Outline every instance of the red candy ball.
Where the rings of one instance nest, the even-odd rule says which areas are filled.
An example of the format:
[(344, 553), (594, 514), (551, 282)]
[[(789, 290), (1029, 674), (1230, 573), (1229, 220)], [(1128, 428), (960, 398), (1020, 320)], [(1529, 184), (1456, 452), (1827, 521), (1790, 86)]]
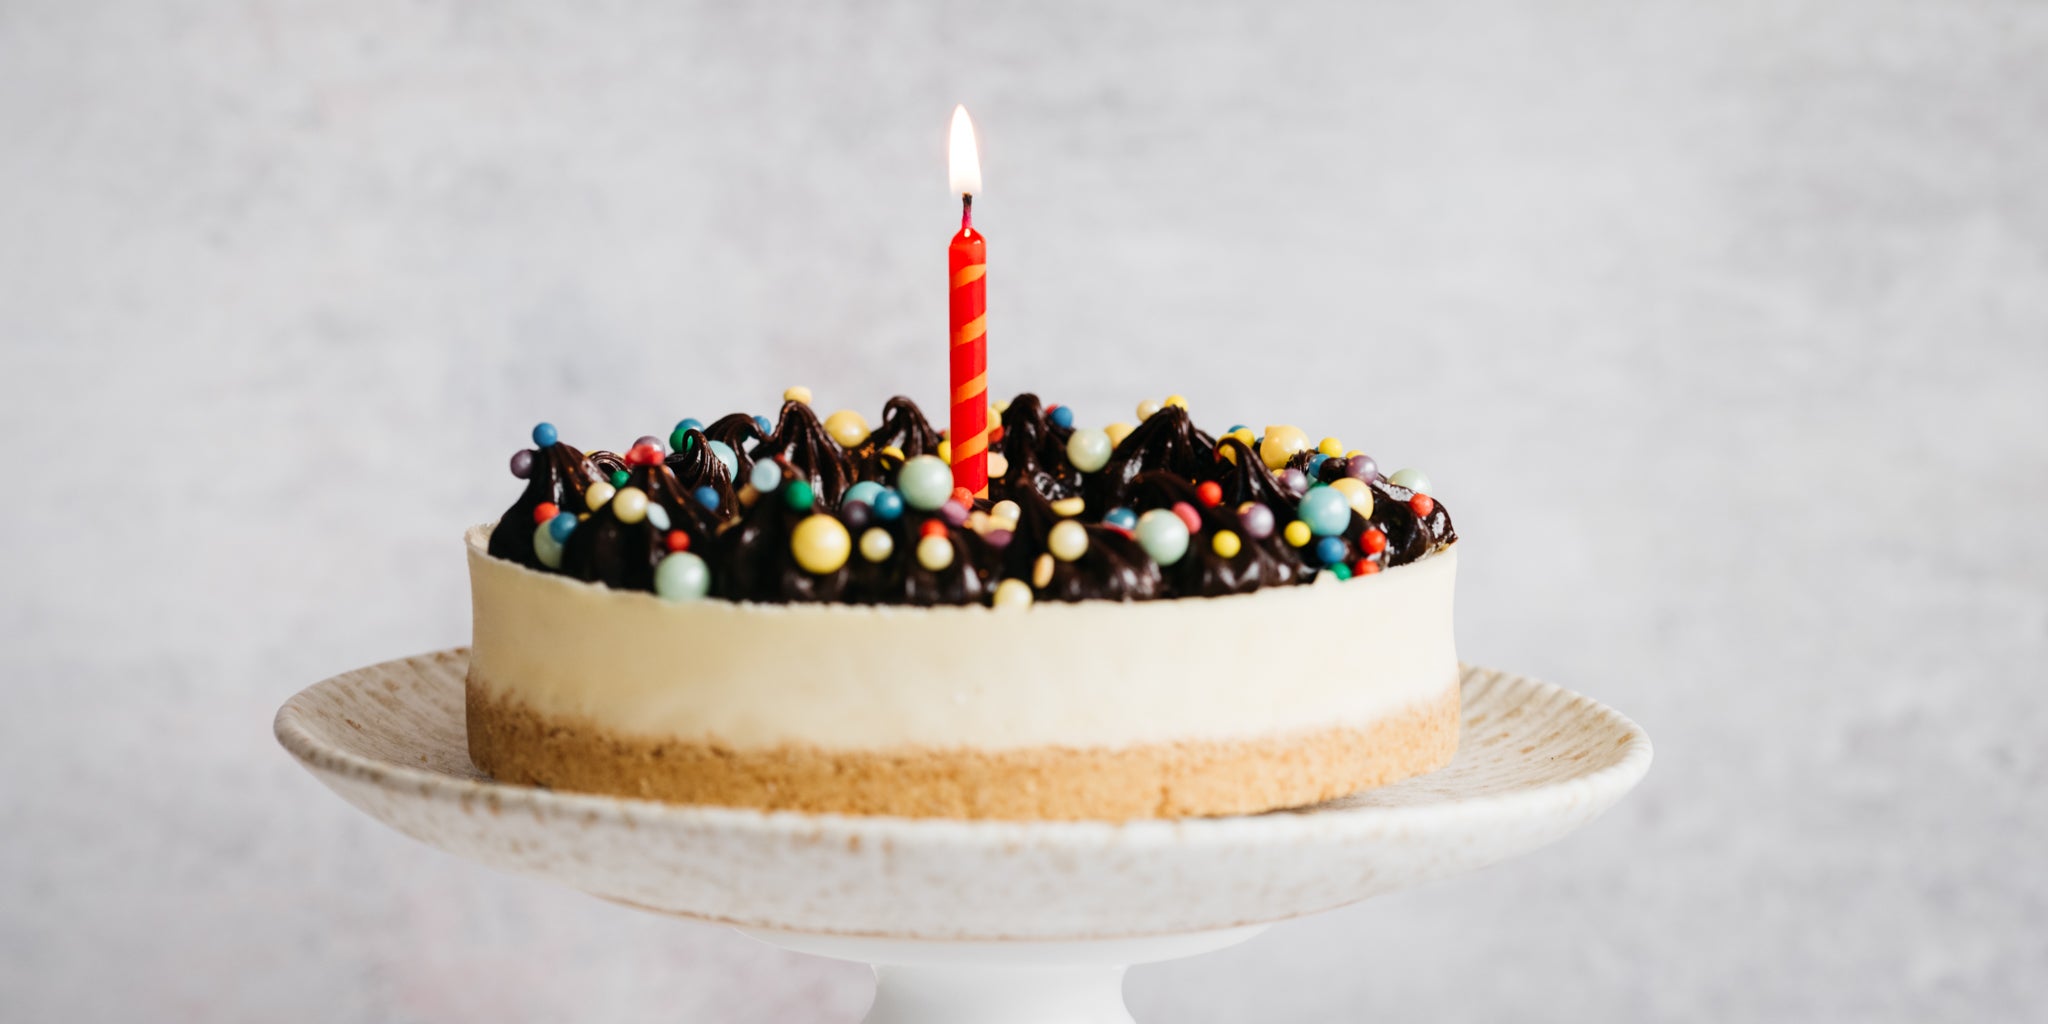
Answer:
[(935, 518), (924, 521), (920, 528), (920, 537), (945, 537), (948, 533), (948, 525), (943, 519)]
[(1379, 573), (1382, 569), (1381, 565), (1375, 562), (1361, 560), (1355, 568), (1355, 575), (1367, 575)]
[(1222, 489), (1219, 483), (1215, 481), (1205, 481), (1197, 486), (1197, 496), (1204, 506), (1214, 507), (1220, 504), (1223, 498)]
[(1361, 537), (1361, 544), (1365, 551), (1371, 554), (1378, 554), (1386, 549), (1388, 542), (1386, 535), (1380, 529), (1372, 528), (1365, 531)]
[(646, 465), (650, 466), (659, 464), (664, 460), (660, 449), (654, 445), (642, 444), (630, 449), (626, 456), (625, 460), (628, 465)]
[(550, 502), (543, 502), (536, 506), (533, 513), (536, 524), (549, 522), (559, 514), (558, 506)]
[(973, 493), (963, 486), (956, 486), (953, 490), (951, 496), (952, 500), (959, 502), (962, 507), (972, 509), (975, 502), (975, 497)]
[(1191, 506), (1184, 502), (1176, 502), (1172, 507), (1172, 511), (1184, 522), (1191, 534), (1200, 533), (1202, 522), (1199, 513)]
[(665, 539), (667, 550), (671, 552), (680, 552), (687, 551), (690, 546), (689, 536), (685, 532), (678, 530), (672, 530), (667, 534)]
[(1417, 516), (1425, 517), (1431, 514), (1435, 507), (1435, 503), (1429, 495), (1418, 493), (1411, 497), (1409, 503), (1410, 507)]

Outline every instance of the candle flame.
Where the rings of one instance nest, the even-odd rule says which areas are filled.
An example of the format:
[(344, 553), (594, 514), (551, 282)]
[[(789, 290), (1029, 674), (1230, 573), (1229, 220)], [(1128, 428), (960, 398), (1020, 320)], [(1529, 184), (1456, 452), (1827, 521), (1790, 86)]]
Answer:
[(956, 106), (952, 116), (949, 151), (949, 173), (952, 192), (957, 195), (968, 196), (976, 195), (983, 189), (978, 150), (972, 123), (963, 105)]

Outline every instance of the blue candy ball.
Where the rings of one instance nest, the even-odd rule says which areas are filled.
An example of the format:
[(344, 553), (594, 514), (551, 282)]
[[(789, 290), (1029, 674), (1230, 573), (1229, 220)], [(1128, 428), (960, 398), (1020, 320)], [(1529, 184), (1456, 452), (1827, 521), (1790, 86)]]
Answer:
[(754, 421), (762, 435), (771, 435), (774, 431), (774, 424), (765, 415), (754, 415)]
[(1310, 489), (1302, 498), (1297, 510), (1297, 517), (1307, 524), (1314, 535), (1327, 538), (1342, 533), (1349, 523), (1353, 511), (1348, 497), (1343, 491), (1327, 486), (1319, 486)]
[(571, 513), (559, 513), (547, 523), (548, 534), (559, 544), (565, 542), (577, 527), (579, 523), (577, 516)]
[(864, 480), (851, 485), (844, 493), (842, 500), (842, 505), (865, 504), (872, 504), (876, 496), (883, 491), (882, 485), (875, 481), (869, 480)]
[(1119, 527), (1126, 530), (1134, 529), (1138, 521), (1138, 515), (1132, 510), (1125, 507), (1118, 507), (1110, 510), (1106, 513), (1103, 520), (1105, 524)]
[(952, 495), (954, 480), (951, 468), (942, 460), (932, 455), (921, 455), (909, 459), (898, 472), (897, 487), (903, 497), (912, 507), (927, 511), (939, 509)]
[(1320, 479), (1320, 472), (1323, 466), (1328, 460), (1329, 456), (1318, 454), (1311, 457), (1307, 464), (1307, 474), (1310, 479)]
[(532, 433), (532, 439), (537, 446), (545, 448), (558, 442), (559, 436), (557, 428), (550, 422), (541, 422), (534, 427)]
[(1074, 415), (1070, 408), (1063, 405), (1054, 408), (1049, 414), (1049, 418), (1052, 424), (1061, 428), (1072, 428), (1074, 421)]
[(671, 528), (672, 524), (670, 517), (665, 507), (657, 501), (649, 503), (645, 511), (646, 521), (657, 530), (665, 532)]
[(901, 495), (893, 489), (885, 489), (876, 495), (871, 503), (875, 516), (884, 522), (896, 520), (902, 515), (904, 508), (904, 501)]
[(1341, 564), (1346, 556), (1346, 546), (1341, 537), (1333, 536), (1325, 536), (1316, 542), (1315, 553), (1318, 560), (1327, 565)]
[(1225, 431), (1226, 434), (1234, 433), (1240, 430), (1247, 429), (1245, 424), (1234, 424)]
[(729, 479), (737, 479), (738, 460), (736, 454), (730, 446), (723, 442), (711, 439), (707, 444), (709, 451), (724, 465)]
[(708, 485), (703, 485), (695, 489), (693, 496), (701, 506), (715, 512), (718, 508), (720, 501), (720, 496), (716, 489)]
[(749, 481), (756, 490), (763, 493), (771, 492), (781, 485), (783, 475), (779, 464), (768, 460), (755, 463), (751, 470)]

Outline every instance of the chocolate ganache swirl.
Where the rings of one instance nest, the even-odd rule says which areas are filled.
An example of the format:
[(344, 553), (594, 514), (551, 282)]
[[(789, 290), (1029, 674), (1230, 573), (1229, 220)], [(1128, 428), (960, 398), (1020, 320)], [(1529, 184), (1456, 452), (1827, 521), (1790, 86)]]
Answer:
[[(943, 605), (1219, 596), (1366, 575), (1423, 558), (1458, 539), (1449, 514), (1414, 470), (1382, 478), (1373, 459), (1357, 453), (1284, 452), (1240, 428), (1219, 438), (1200, 431), (1178, 403), (1160, 408), (1113, 445), (1094, 428), (1060, 425), (1035, 394), (1007, 402), (991, 432), (991, 493), (971, 499), (950, 491), (951, 473), (936, 457), (943, 438), (912, 400), (892, 397), (872, 432), (850, 447), (841, 421), (859, 418), (837, 413), (830, 432), (806, 402), (786, 401), (775, 424), (741, 412), (677, 429), (675, 452), (642, 442), (624, 453), (584, 452), (555, 440), (552, 426), (535, 429), (540, 446), (514, 455), (513, 469), (527, 484), (490, 533), (491, 556), (617, 589), (651, 591), (674, 601), (705, 597), (752, 602)], [(1070, 450), (1102, 463), (1084, 472)]]

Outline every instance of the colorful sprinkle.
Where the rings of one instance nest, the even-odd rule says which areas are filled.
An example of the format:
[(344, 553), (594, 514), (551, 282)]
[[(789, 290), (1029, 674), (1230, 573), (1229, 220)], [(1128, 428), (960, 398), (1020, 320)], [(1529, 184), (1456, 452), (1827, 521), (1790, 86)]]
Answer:
[(625, 460), (628, 465), (639, 465), (652, 466), (661, 464), (664, 460), (664, 453), (658, 440), (650, 437), (640, 439), (626, 454)]
[(1047, 550), (1056, 558), (1062, 561), (1073, 562), (1085, 555), (1089, 546), (1089, 539), (1085, 527), (1077, 521), (1067, 518), (1054, 525), (1047, 535)]
[(1283, 532), (1284, 539), (1289, 545), (1297, 548), (1306, 546), (1313, 537), (1313, 533), (1307, 523), (1296, 520), (1288, 523)]
[(943, 459), (929, 455), (915, 457), (905, 462), (898, 474), (897, 487), (903, 498), (911, 507), (928, 511), (937, 509), (949, 499), (954, 488), (952, 470)]
[(1015, 535), (1012, 528), (994, 528), (985, 534), (984, 539), (990, 546), (1000, 550), (1007, 547), (1012, 541)]
[(1383, 570), (1383, 566), (1376, 562), (1361, 560), (1356, 567), (1356, 575), (1369, 575), (1378, 573)]
[(944, 570), (952, 564), (954, 557), (954, 549), (950, 540), (942, 536), (928, 536), (921, 539), (916, 548), (916, 555), (918, 563), (927, 570), (935, 572)]
[(767, 417), (763, 415), (757, 414), (752, 418), (758, 430), (764, 437), (774, 434), (775, 424)]
[(1160, 411), (1162, 405), (1158, 400), (1147, 399), (1138, 404), (1135, 411), (1138, 421), (1143, 422)]
[(1347, 546), (1340, 536), (1325, 536), (1317, 541), (1314, 549), (1317, 560), (1327, 565), (1340, 565), (1348, 556)]
[(1188, 407), (1187, 399), (1183, 396), (1178, 394), (1173, 394), (1164, 399), (1162, 405), (1164, 406), (1181, 408), (1185, 411)]
[(1220, 505), (1223, 500), (1223, 493), (1220, 483), (1213, 481), (1205, 481), (1197, 486), (1197, 498), (1206, 507), (1214, 507)]
[(1190, 531), (1185, 521), (1175, 511), (1164, 509), (1151, 509), (1140, 516), (1135, 532), (1138, 542), (1153, 560), (1164, 566), (1176, 564), (1186, 553), (1190, 540)]
[(878, 527), (866, 529), (862, 534), (859, 543), (860, 553), (865, 560), (871, 563), (881, 563), (890, 558), (894, 550), (894, 539), (892, 533)]
[(790, 546), (796, 561), (806, 571), (820, 575), (835, 572), (845, 564), (851, 551), (851, 538), (845, 526), (832, 516), (815, 513), (801, 521), (791, 533)]
[(884, 522), (893, 521), (902, 515), (905, 505), (903, 498), (896, 490), (886, 488), (875, 495), (871, 505), (877, 518)]
[(783, 474), (780, 465), (772, 460), (765, 459), (754, 464), (750, 471), (748, 482), (759, 492), (765, 493), (774, 491), (781, 485)]
[(1247, 502), (1239, 507), (1240, 523), (1245, 533), (1255, 539), (1266, 539), (1272, 535), (1275, 525), (1275, 518), (1271, 509), (1266, 505), (1255, 502)]
[(614, 488), (624, 487), (630, 479), (630, 474), (624, 469), (612, 471), (609, 477), (610, 482)]
[(1360, 454), (1350, 456), (1346, 459), (1345, 474), (1350, 477), (1369, 483), (1378, 478), (1379, 474), (1376, 461), (1369, 456)]
[(534, 463), (534, 451), (529, 449), (519, 449), (511, 456), (509, 466), (511, 473), (515, 478), (524, 479), (530, 478)]
[(1303, 496), (1297, 509), (1297, 521), (1305, 522), (1316, 536), (1326, 537), (1340, 534), (1349, 526), (1352, 510), (1349, 500), (1343, 492), (1327, 486), (1312, 488)]
[(1103, 520), (1106, 525), (1117, 527), (1126, 531), (1130, 531), (1135, 529), (1138, 519), (1137, 512), (1125, 507), (1116, 507), (1106, 513)]
[(849, 529), (857, 531), (868, 527), (875, 517), (873, 507), (864, 502), (842, 503), (838, 514), (842, 521), (846, 523)]
[(650, 502), (646, 510), (646, 520), (656, 531), (666, 531), (670, 529), (672, 524), (666, 507), (658, 502)]
[(563, 558), (563, 544), (553, 536), (552, 523), (536, 525), (532, 539), (536, 557), (546, 568), (560, 568)]
[(1435, 503), (1432, 497), (1425, 493), (1416, 493), (1409, 499), (1409, 505), (1414, 514), (1420, 517), (1428, 517), (1434, 511)]
[(1085, 500), (1078, 495), (1051, 502), (1050, 507), (1058, 515), (1070, 517), (1080, 515), (1085, 509)]
[(1043, 588), (1050, 584), (1055, 570), (1055, 559), (1050, 553), (1041, 553), (1034, 562), (1032, 582), (1035, 588)]
[(1340, 581), (1349, 580), (1352, 576), (1352, 571), (1349, 566), (1341, 563), (1328, 566), (1327, 571), (1335, 578)]
[(1054, 426), (1065, 429), (1073, 427), (1075, 418), (1071, 408), (1063, 405), (1054, 405), (1048, 411), (1048, 419)]
[(720, 502), (720, 496), (717, 490), (709, 485), (703, 485), (696, 488), (693, 492), (693, 496), (699, 505), (710, 511), (717, 512)]
[(1109, 438), (1113, 446), (1120, 445), (1129, 434), (1135, 429), (1135, 425), (1125, 422), (1114, 422), (1102, 429)]
[(891, 459), (899, 463), (905, 460), (905, 456), (901, 449), (894, 445), (890, 445), (882, 448), (878, 454), (885, 459)]
[(1404, 468), (1397, 471), (1389, 477), (1389, 482), (1395, 485), (1420, 494), (1429, 494), (1432, 490), (1431, 482), (1427, 474), (1418, 469)]
[(1259, 455), (1269, 469), (1277, 471), (1286, 465), (1295, 454), (1310, 449), (1310, 443), (1304, 433), (1298, 428), (1286, 425), (1274, 425), (1266, 427), (1266, 432), (1258, 445)]
[[(1008, 467), (1007, 458), (999, 451), (988, 451), (985, 464), (987, 476), (991, 479), (1001, 479), (1006, 476)], [(999, 439), (992, 433), (989, 443), (994, 444)]]
[(687, 551), (691, 545), (690, 537), (686, 532), (679, 530), (670, 530), (665, 537), (665, 547), (670, 553)]
[(533, 517), (535, 524), (544, 523), (553, 519), (560, 511), (557, 505), (551, 502), (542, 502), (535, 507)]
[(546, 524), (550, 536), (558, 543), (565, 543), (570, 536), (578, 526), (581, 520), (575, 515), (568, 513), (559, 513)]
[(1306, 475), (1299, 469), (1289, 468), (1278, 474), (1278, 481), (1286, 492), (1298, 498), (1309, 489), (1310, 483)]
[(1360, 539), (1361, 546), (1368, 555), (1375, 555), (1385, 551), (1388, 545), (1388, 538), (1384, 532), (1375, 527), (1364, 531)]
[(671, 450), (679, 452), (688, 450), (689, 446), (694, 443), (688, 436), (689, 432), (693, 430), (701, 431), (704, 425), (694, 418), (685, 418), (676, 425), (669, 437), (669, 446)]
[(618, 490), (610, 503), (614, 515), (619, 522), (627, 524), (634, 524), (645, 520), (648, 506), (648, 497), (644, 491), (636, 487), (625, 487)]
[(809, 511), (815, 503), (815, 491), (808, 481), (800, 479), (792, 479), (780, 489), (786, 506), (795, 511)]
[(1021, 508), (1014, 500), (1005, 499), (995, 503), (988, 512), (994, 520), (1006, 521), (1013, 525), (1021, 518)]
[(1217, 555), (1223, 558), (1234, 558), (1241, 550), (1241, 540), (1235, 532), (1228, 530), (1219, 530), (1214, 534), (1211, 544), (1212, 551)]
[(951, 448), (950, 439), (946, 437), (942, 437), (935, 450), (936, 456), (943, 462), (951, 465)]
[(1198, 533), (1201, 529), (1202, 523), (1199, 512), (1192, 506), (1185, 502), (1176, 502), (1171, 507), (1171, 511), (1184, 523), (1190, 534)]
[(711, 454), (724, 466), (728, 480), (737, 480), (738, 460), (736, 453), (729, 445), (722, 441), (712, 440), (707, 442), (707, 447)]
[(1342, 455), (1345, 449), (1340, 440), (1333, 436), (1322, 438), (1316, 449), (1321, 454), (1328, 457), (1337, 457)]
[(842, 505), (859, 504), (871, 505), (884, 488), (880, 483), (870, 480), (864, 480), (851, 485), (844, 493), (842, 500)]
[(798, 385), (786, 389), (782, 396), (785, 402), (794, 401), (809, 405), (812, 400), (812, 393), (809, 387)]
[(587, 510), (594, 512), (610, 501), (616, 493), (616, 487), (610, 483), (602, 482), (596, 482), (587, 486), (583, 495)]
[(843, 447), (850, 448), (857, 447), (869, 437), (871, 432), (869, 426), (860, 413), (849, 409), (842, 409), (831, 414), (824, 420), (824, 427), (833, 439)]
[(1361, 517), (1371, 517), (1374, 505), (1374, 496), (1367, 484), (1355, 478), (1344, 476), (1329, 483), (1328, 487), (1339, 491), (1346, 496), (1353, 510)]
[(1008, 578), (1000, 581), (995, 588), (991, 600), (992, 606), (996, 608), (1016, 609), (1029, 607), (1035, 600), (1031, 587), (1020, 579)]
[(1074, 467), (1086, 474), (1101, 470), (1111, 458), (1115, 447), (1109, 434), (1102, 430), (1091, 428), (1076, 429), (1069, 437), (1066, 446), (1067, 457)]
[(956, 527), (960, 526), (967, 521), (969, 514), (968, 507), (960, 502), (957, 497), (946, 501), (939, 509), (940, 517), (947, 523)]
[(686, 551), (675, 551), (663, 557), (656, 567), (654, 583), (656, 594), (664, 600), (672, 602), (692, 601), (706, 597), (710, 588), (710, 571), (704, 560), (697, 555)]
[(535, 445), (542, 448), (548, 447), (557, 443), (559, 439), (558, 429), (550, 422), (540, 422), (532, 430), (531, 437)]
[(934, 536), (945, 537), (949, 535), (949, 528), (946, 522), (938, 518), (933, 518), (926, 520), (919, 524), (919, 536), (924, 537), (930, 537)]

